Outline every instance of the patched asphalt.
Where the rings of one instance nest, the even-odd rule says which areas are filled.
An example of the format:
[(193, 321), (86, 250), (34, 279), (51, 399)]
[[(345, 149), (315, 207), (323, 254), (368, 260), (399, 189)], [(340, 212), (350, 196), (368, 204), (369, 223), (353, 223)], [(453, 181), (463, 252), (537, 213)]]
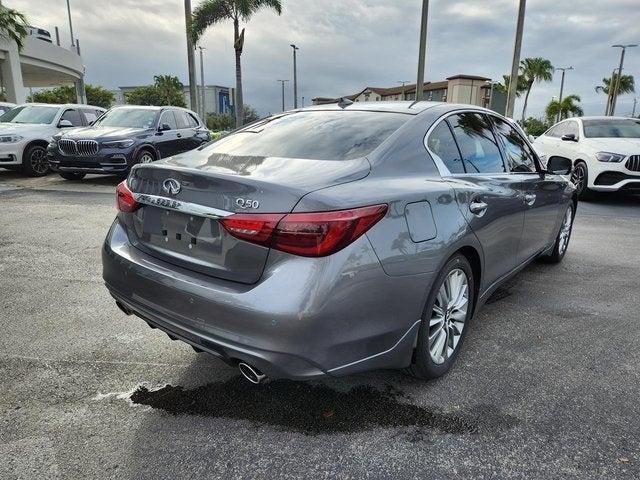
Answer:
[(114, 215), (114, 178), (89, 178), (81, 182), (67, 182), (54, 176), (30, 180), (0, 169), (0, 382), (0, 479), (283, 478), (640, 478), (640, 465), (640, 197), (604, 197), (580, 205), (566, 260), (558, 266), (534, 263), (502, 288), (472, 322), (463, 350), (453, 371), (437, 381), (422, 382), (392, 370), (305, 383), (279, 380), (255, 387), (241, 379), (235, 369), (147, 327), (143, 321), (119, 312), (101, 281), (100, 246)]

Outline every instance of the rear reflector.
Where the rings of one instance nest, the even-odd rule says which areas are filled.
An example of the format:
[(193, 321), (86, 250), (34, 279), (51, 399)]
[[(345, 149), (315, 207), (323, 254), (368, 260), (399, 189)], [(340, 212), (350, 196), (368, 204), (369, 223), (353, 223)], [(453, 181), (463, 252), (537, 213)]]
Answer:
[(117, 209), (121, 212), (128, 213), (135, 211), (139, 206), (134, 197), (125, 180), (119, 183), (116, 188), (116, 205)]
[(342, 249), (357, 239), (382, 218), (387, 212), (387, 204), (345, 210), (324, 212), (279, 214), (234, 214), (219, 221), (232, 236), (254, 243), (297, 255), (309, 257), (321, 257), (330, 255)]

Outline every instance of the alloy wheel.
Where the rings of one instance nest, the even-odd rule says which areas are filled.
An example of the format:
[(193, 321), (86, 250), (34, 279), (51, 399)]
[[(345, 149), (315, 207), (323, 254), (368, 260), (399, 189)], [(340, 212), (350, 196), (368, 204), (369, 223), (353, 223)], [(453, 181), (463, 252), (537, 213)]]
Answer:
[(154, 161), (154, 159), (152, 155), (148, 153), (143, 153), (140, 158), (139, 163), (143, 164), (146, 163), (150, 163)]
[(44, 175), (49, 170), (49, 166), (48, 162), (46, 158), (46, 152), (44, 148), (40, 147), (36, 147), (32, 149), (31, 154), (29, 159), (32, 171), (39, 175)]
[(462, 269), (456, 268), (447, 275), (440, 288), (436, 297), (429, 322), (429, 350), (432, 361), (436, 364), (442, 364), (453, 355), (459, 343), (466, 321), (469, 302), (469, 282), (466, 274)]
[(574, 169), (571, 179), (572, 183), (576, 186), (577, 193), (580, 194), (584, 190), (586, 173), (584, 166), (582, 164), (578, 164)]
[(569, 242), (572, 227), (573, 215), (573, 210), (570, 206), (566, 212), (564, 218), (560, 231), (559, 238), (558, 251), (560, 255), (564, 254)]

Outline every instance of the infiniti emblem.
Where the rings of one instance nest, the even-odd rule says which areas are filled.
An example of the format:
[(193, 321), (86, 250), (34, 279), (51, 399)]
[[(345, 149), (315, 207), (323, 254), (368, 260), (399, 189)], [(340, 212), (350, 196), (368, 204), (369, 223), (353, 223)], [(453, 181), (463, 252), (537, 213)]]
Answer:
[(162, 184), (162, 190), (171, 195), (176, 195), (180, 192), (181, 188), (181, 186), (180, 182), (172, 178), (167, 178)]

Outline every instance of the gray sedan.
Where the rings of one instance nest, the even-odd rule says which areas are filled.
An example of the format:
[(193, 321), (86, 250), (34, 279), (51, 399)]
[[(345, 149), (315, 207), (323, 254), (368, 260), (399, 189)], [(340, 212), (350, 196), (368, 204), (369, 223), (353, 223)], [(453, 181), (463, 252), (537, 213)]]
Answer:
[(566, 158), (550, 157), (545, 170), (525, 137), (504, 117), (477, 107), (426, 102), (344, 103), (318, 106), (269, 117), (196, 150), (132, 169), (128, 179), (117, 186), (118, 215), (103, 243), (103, 277), (118, 307), (194, 347), (237, 366), (245, 377), (256, 384), (266, 377), (308, 379), (324, 375), (344, 375), (377, 368), (407, 368), (416, 376), (427, 379), (441, 376), (450, 369), (460, 351), (473, 313), (502, 282), (538, 257), (559, 263), (567, 251), (576, 205), (575, 189), (568, 179), (572, 166)]

